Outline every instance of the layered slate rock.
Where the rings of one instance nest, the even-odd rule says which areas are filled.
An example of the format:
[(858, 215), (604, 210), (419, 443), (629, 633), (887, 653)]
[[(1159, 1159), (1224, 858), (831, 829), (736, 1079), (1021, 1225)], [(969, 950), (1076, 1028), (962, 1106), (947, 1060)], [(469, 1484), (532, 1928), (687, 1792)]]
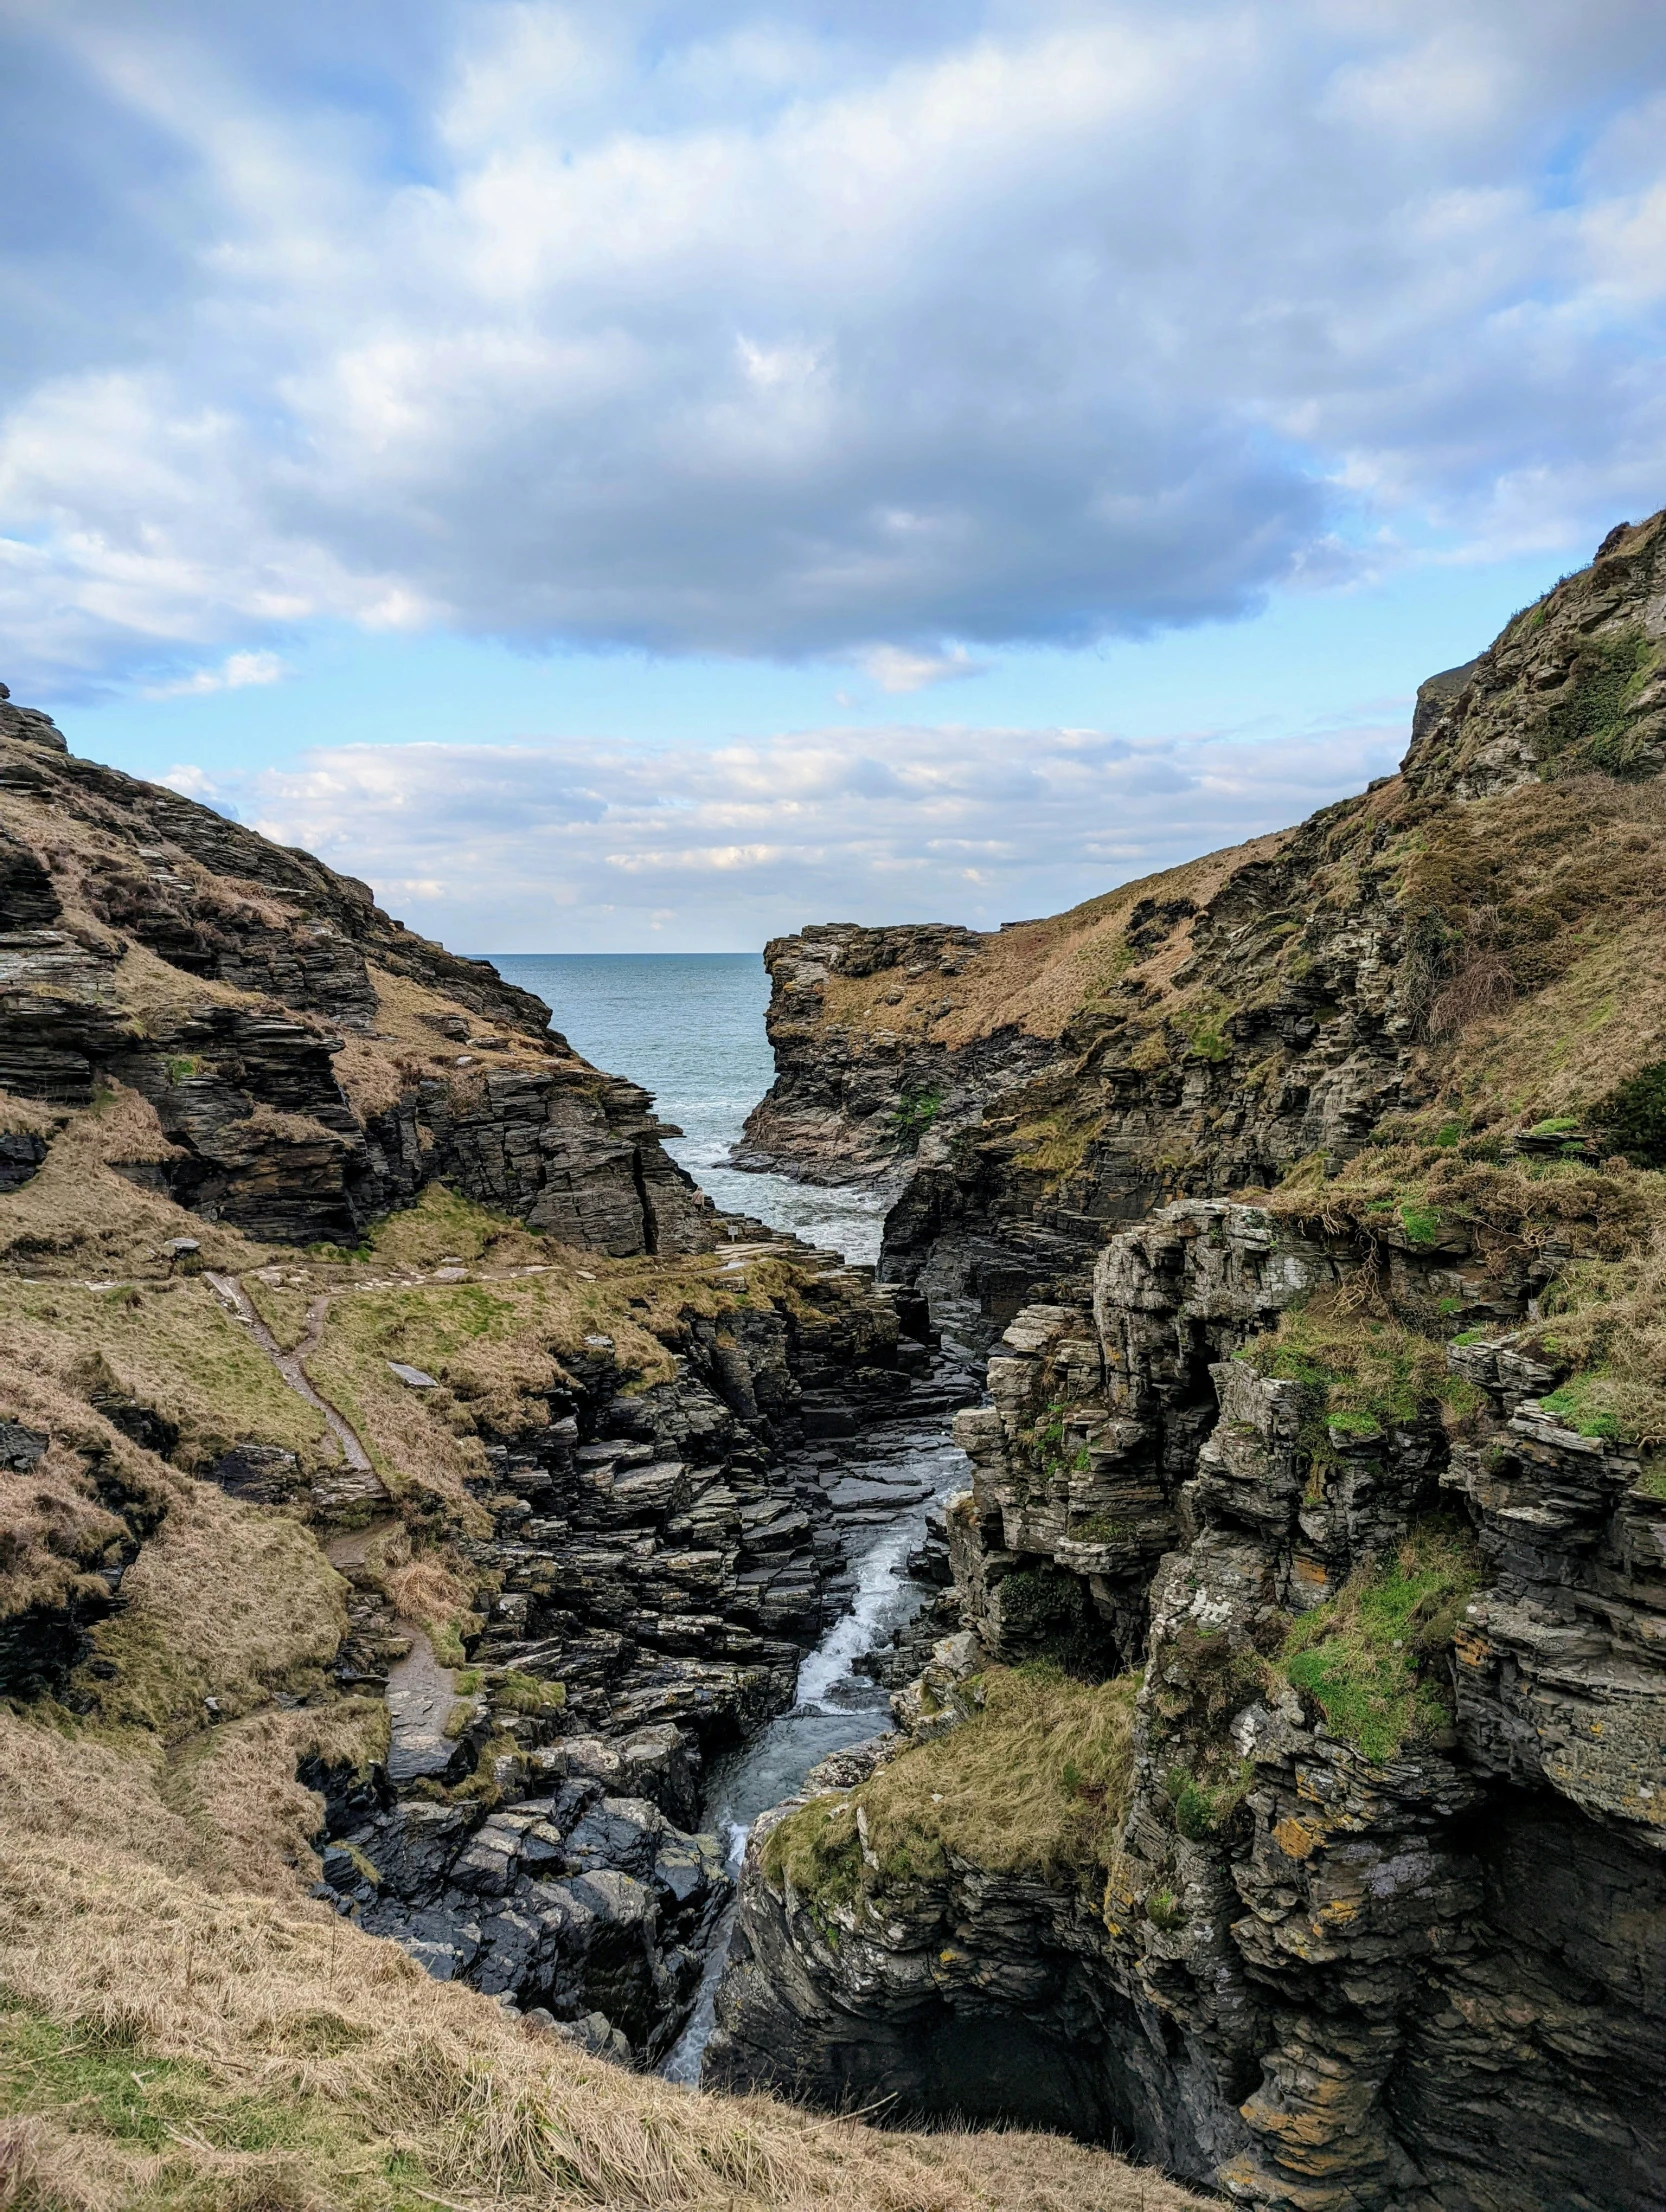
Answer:
[(385, 1690), (392, 1724), (381, 1799), (331, 1804), (322, 1893), (443, 1978), (458, 1978), (583, 2035), (605, 2057), (651, 2061), (674, 2039), (694, 1998), (708, 1936), (732, 1889), (717, 1839), (696, 1834), (705, 1761), (791, 1702), (801, 1659), (837, 1609), (842, 1548), (832, 1484), (820, 1479), (838, 1448), (810, 1446), (811, 1417), (837, 1398), (852, 1430), (879, 1423), (906, 1399), (925, 1350), (900, 1337), (894, 1301), (831, 1256), (760, 1237), (735, 1251), (794, 1262), (800, 1298), (784, 1313), (766, 1305), (695, 1325), (675, 1379), (640, 1390), (599, 1343), (579, 1374), (550, 1394), (546, 1424), (486, 1443), (486, 1473), (470, 1484), (474, 1534), (464, 1546), (493, 1596), (467, 1638), (467, 1670), (437, 1660), (431, 1639), (392, 1617), (371, 1557), (376, 1533), (333, 1543), (330, 1556), (356, 1587), (336, 1676), (343, 1691)]
[[(1417, 1053), (1468, 936), (1487, 927), (1489, 890), (1466, 912), (1437, 879), (1407, 897), (1408, 861), (1439, 824), (1476, 803), (1561, 787), (1575, 813), (1593, 776), (1632, 786), (1660, 773), (1666, 750), (1666, 515), (1610, 533), (1594, 562), (1513, 619), (1488, 651), (1422, 686), (1402, 772), (1284, 832), (1111, 892), (1066, 915), (989, 932), (820, 925), (769, 947), (777, 1084), (751, 1118), (745, 1156), (807, 1177), (884, 1174), (900, 1186), (886, 1228), (881, 1275), (924, 1292), (940, 1325), (984, 1351), (1024, 1304), (1056, 1297), (1084, 1303), (1095, 1254), (1108, 1237), (1172, 1197), (1270, 1187), (1304, 1159), (1342, 1165), (1386, 1118), (1422, 1103)], [(1571, 934), (1579, 897), (1561, 885), (1536, 908), (1528, 864), (1510, 957), (1491, 968), (1502, 992), (1538, 987), (1551, 939)], [(1601, 886), (1585, 886), (1593, 934), (1601, 930)], [(1478, 959), (1467, 980), (1484, 989), (1488, 962)]]
[[(268, 1242), (355, 1241), (367, 1220), (439, 1179), (566, 1242), (617, 1256), (704, 1251), (715, 1239), (710, 1205), (666, 1153), (647, 1093), (587, 1066), (549, 1026), (549, 1009), (481, 961), (459, 959), (384, 913), (367, 887), (173, 792), (73, 756), (47, 716), (0, 701), (0, 1089), (54, 1106), (83, 1107), (110, 1085), (125, 1085), (152, 1103), (168, 1145), (126, 1170), (143, 1185)], [(46, 1139), (25, 1131), (0, 1137), (0, 1189), (26, 1181), (45, 1157)], [(385, 1000), (409, 986), (429, 1034), (414, 1045), (383, 1029)], [(339, 1074), (348, 1043), (374, 1064), (372, 1077)], [(148, 959), (174, 980), (161, 989)]]
[[(938, 1674), (895, 1706), (905, 1726), (938, 1733), (969, 1710), (952, 1685), (983, 1664), (1047, 1656), (1106, 1673), (1143, 1661), (1134, 1792), (1111, 1880), (998, 1876), (963, 1862), (835, 1904), (774, 1887), (753, 1844), (708, 2077), (721, 2085), (788, 2085), (829, 2104), (890, 2096), (906, 2111), (991, 2115), (1119, 2139), (1240, 2201), (1300, 2212), (1652, 2206), (1659, 2191), (1666, 1937), (1666, 1526), (1635, 1455), (1575, 1433), (1542, 1405), (1561, 1376), (1508, 1329), (1453, 1346), (1451, 1364), (1483, 1397), (1454, 1441), (1432, 1404), (1388, 1429), (1336, 1431), (1317, 1460), (1300, 1387), (1233, 1356), (1287, 1305), (1355, 1282), (1362, 1260), (1352, 1242), (1239, 1205), (1197, 1201), (1112, 1240), (1098, 1263), (1095, 1306), (1024, 1312), (991, 1365), (991, 1407), (958, 1417), (977, 1478), (948, 1518), (965, 1635), (940, 1648)], [(1456, 1505), (1477, 1544), (1481, 1584), (1426, 1692), (1448, 1716), (1374, 1758), (1335, 1729), (1274, 1661), (1296, 1622)], [(1403, 1251), (1396, 1263), (1438, 1296), (1468, 1281), (1466, 1255)], [(1038, 1409), (1060, 1433), (1037, 1453)]]

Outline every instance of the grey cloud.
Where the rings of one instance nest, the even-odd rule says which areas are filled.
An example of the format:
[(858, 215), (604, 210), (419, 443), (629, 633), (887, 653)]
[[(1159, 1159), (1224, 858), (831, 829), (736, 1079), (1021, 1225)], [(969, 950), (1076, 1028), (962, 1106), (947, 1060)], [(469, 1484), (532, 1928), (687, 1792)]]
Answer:
[(944, 644), (1092, 638), (1241, 613), (1283, 582), (1331, 583), (1435, 529), (1481, 552), (1562, 540), (1658, 502), (1666, 472), (1662, 355), (1666, 19), (1652, 0), (1476, 0), (1459, 12), (1426, 0), (991, 1), (981, 8), (769, 5), (367, 0), (363, 8), (17, 0), (6, 89), (59, 211), (51, 235), (13, 237), (6, 263), (13, 381), (0, 435), (0, 601), (21, 682), (190, 666), (199, 650), (272, 643), (316, 617), (688, 651), (863, 656), (901, 688), (972, 664)]
[[(841, 773), (851, 732), (790, 732), (762, 746), (654, 751), (550, 741), (512, 746), (354, 746), (312, 755), (217, 794), (282, 842), (303, 844), (377, 885), (404, 918), (471, 950), (589, 949), (594, 946), (742, 947), (813, 919), (961, 919), (981, 926), (1066, 906), (1116, 883), (1299, 818), (1390, 766), (1404, 742), (1404, 723), (1253, 743), (1218, 737), (1085, 745), (1082, 732), (899, 726), (861, 744), (884, 747), (895, 782), (874, 795)], [(1017, 752), (1031, 768), (1016, 792), (1004, 765)]]

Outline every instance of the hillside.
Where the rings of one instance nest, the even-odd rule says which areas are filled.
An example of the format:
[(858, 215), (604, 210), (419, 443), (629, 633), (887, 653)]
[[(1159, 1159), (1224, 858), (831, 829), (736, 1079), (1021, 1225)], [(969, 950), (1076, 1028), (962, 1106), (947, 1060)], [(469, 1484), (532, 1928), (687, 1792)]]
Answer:
[(1280, 2212), (1647, 2212), (1659, 2201), (1662, 1991), (1666, 1989), (1666, 948), (1666, 515), (1612, 531), (1592, 564), (1518, 615), (1480, 658), (1423, 686), (1402, 771), (1290, 831), (1000, 934), (832, 925), (770, 947), (780, 1080), (751, 1125), (758, 1155), (894, 1180), (881, 1275), (926, 1294), (938, 1324), (992, 1351), (989, 1404), (956, 1420), (975, 1478), (949, 1518), (959, 1629), (895, 1706), (905, 1734), (889, 1757), (788, 1810), (753, 1840), (709, 2079), (804, 2083), (822, 2100), (887, 2094), (911, 2111), (996, 2110), (1127, 2142), (1179, 2173)]
[(169, 792), (73, 757), (47, 718), (0, 699), (0, 2082), (0, 2202), (37, 2212), (148, 2208), (408, 2212), (425, 2205), (650, 2207), (1131, 2208), (1193, 2201), (1106, 2155), (1043, 2139), (885, 2136), (764, 2101), (694, 2100), (642, 2073), (687, 2016), (705, 1937), (730, 1890), (712, 1839), (696, 1834), (703, 1759), (790, 1698), (799, 1656), (821, 1630), (841, 1541), (804, 1440), (847, 1433), (907, 1395), (928, 1357), (866, 1278), (749, 1222), (717, 1216), (666, 1155), (647, 1095), (572, 1054), (537, 1000), (404, 929), (358, 884)]

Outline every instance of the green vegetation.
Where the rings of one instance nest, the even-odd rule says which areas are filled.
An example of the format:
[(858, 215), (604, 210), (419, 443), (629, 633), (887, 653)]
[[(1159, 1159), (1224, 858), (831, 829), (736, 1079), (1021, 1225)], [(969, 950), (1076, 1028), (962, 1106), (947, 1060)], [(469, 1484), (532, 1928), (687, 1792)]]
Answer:
[(1295, 1621), (1277, 1661), (1290, 1682), (1317, 1701), (1334, 1733), (1356, 1746), (1374, 1765), (1391, 1760), (1408, 1741), (1440, 1732), (1449, 1717), (1442, 1688), (1431, 1672), (1449, 1644), (1462, 1609), (1479, 1581), (1478, 1560), (1469, 1531), (1433, 1520), (1413, 1530), (1392, 1560), (1368, 1564), (1357, 1571), (1334, 1599)]
[(1024, 1649), (1033, 1657), (1087, 1677), (1103, 1670), (1098, 1663), (1102, 1642), (1081, 1578), (1068, 1571), (1046, 1564), (1037, 1568), (1024, 1568), (1003, 1577), (998, 1588), (1003, 1637), (1009, 1648)]
[[(983, 1709), (946, 1736), (905, 1750), (853, 1791), (813, 1800), (778, 1823), (764, 1843), (764, 1865), (771, 1882), (790, 1881), (799, 1894), (826, 1908), (902, 1881), (946, 1872), (950, 1854), (996, 1872), (1108, 1869), (1131, 1787), (1133, 1707), (1140, 1680), (1136, 1674), (1089, 1686), (1044, 1663), (991, 1669), (982, 1678)], [(863, 1859), (860, 1817), (874, 1866)]]
[(1297, 1381), (1303, 1386), (1302, 1442), (1318, 1463), (1330, 1458), (1329, 1433), (1363, 1439), (1414, 1426), (1443, 1407), (1459, 1417), (1476, 1409), (1483, 1399), (1476, 1387), (1448, 1370), (1443, 1346), (1398, 1322), (1346, 1313), (1332, 1296), (1285, 1310), (1275, 1332), (1249, 1343), (1238, 1356), (1266, 1377)]
[[(281, 2089), (228, 2088), (205, 2065), (155, 2056), (132, 2033), (92, 2020), (64, 2026), (0, 1988), (0, 2103), (10, 2115), (70, 2119), (71, 2136), (134, 2155), (132, 2191), (120, 2199), (135, 2212), (297, 2212), (314, 2203), (307, 2170), (329, 2172), (339, 2189), (332, 2203), (379, 2212), (414, 2212), (436, 2200), (421, 2186), (427, 2169), (403, 2151), (367, 2145), (333, 2101), (288, 2080)], [(304, 2020), (292, 2021), (287, 2039), (296, 2055), (331, 2056), (364, 2039), (362, 2030), (322, 2005)], [(46, 2212), (86, 2205), (90, 2198), (48, 2187), (7, 2201)], [(197, 2154), (211, 2146), (222, 2162), (218, 2180), (197, 2170)], [(61, 2158), (66, 2183), (73, 2179), (73, 2157)]]
[(913, 1154), (940, 1114), (944, 1094), (939, 1087), (918, 1085), (905, 1078), (896, 1105), (889, 1117), (889, 1125), (901, 1152)]
[(1188, 1057), (1214, 1062), (1225, 1061), (1231, 1057), (1233, 1048), (1224, 1028), (1228, 1009), (1219, 998), (1208, 998), (1179, 1010), (1173, 1018), (1188, 1040)]
[(1555, 761), (1562, 767), (1596, 768), (1620, 779), (1641, 772), (1640, 750), (1630, 728), (1633, 704), (1652, 672), (1658, 656), (1642, 629), (1627, 629), (1593, 637), (1583, 641), (1572, 674), (1572, 691), (1550, 708), (1537, 744), (1541, 761)]
[(1591, 1118), (1612, 1151), (1624, 1156), (1637, 1168), (1652, 1169), (1666, 1168), (1666, 1060), (1650, 1063), (1617, 1087), (1592, 1110)]
[(1186, 1924), (1186, 1914), (1173, 1891), (1167, 1888), (1159, 1888), (1151, 1892), (1145, 1903), (1146, 1918), (1160, 1933), (1175, 1933)]
[(1402, 1201), (1399, 1210), (1401, 1223), (1409, 1243), (1415, 1246), (1428, 1246), (1437, 1242), (1441, 1232), (1441, 1221), (1438, 1209), (1414, 1198)]
[(1221, 1831), (1248, 1791), (1253, 1777), (1253, 1762), (1242, 1759), (1234, 1776), (1214, 1785), (1198, 1778), (1183, 1764), (1172, 1765), (1164, 1777), (1164, 1789), (1173, 1810), (1176, 1828), (1187, 1840), (1200, 1841)]

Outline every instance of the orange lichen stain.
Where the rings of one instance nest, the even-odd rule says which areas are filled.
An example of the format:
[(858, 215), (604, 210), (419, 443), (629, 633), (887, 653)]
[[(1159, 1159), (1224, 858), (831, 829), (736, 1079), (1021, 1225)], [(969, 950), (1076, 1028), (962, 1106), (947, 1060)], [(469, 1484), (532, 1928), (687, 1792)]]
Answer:
[(1272, 1828), (1272, 1837), (1286, 1857), (1298, 1861), (1306, 1860), (1319, 1846), (1323, 1839), (1320, 1831), (1292, 1814), (1288, 1815)]
[(1292, 1572), (1295, 1580), (1305, 1585), (1310, 1589), (1329, 1592), (1329, 1578), (1323, 1565), (1318, 1561), (1298, 1556), (1292, 1559)]

